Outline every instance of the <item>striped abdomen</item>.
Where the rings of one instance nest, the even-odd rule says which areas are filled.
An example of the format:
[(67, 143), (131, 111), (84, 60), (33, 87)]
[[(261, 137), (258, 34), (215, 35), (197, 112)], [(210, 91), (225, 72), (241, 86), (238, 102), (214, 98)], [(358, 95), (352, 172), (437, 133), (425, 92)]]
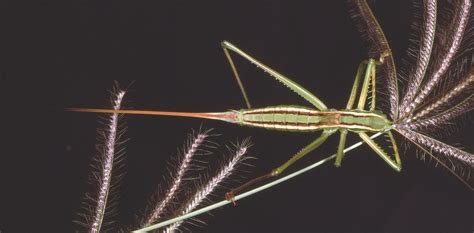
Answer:
[(277, 106), (257, 109), (236, 111), (236, 122), (245, 125), (270, 129), (289, 131), (307, 132), (328, 129), (344, 128), (353, 131), (383, 131), (391, 128), (392, 124), (382, 113), (356, 110), (341, 110), (343, 111), (334, 110), (320, 111), (297, 106)]

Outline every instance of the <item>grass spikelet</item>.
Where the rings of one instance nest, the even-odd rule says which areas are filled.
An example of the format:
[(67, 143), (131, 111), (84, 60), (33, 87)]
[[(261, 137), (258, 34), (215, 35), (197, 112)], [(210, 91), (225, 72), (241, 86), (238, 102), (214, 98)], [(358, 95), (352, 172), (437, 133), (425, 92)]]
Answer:
[(146, 218), (145, 222), (142, 225), (142, 227), (148, 226), (157, 221), (161, 216), (169, 205), (171, 201), (175, 198), (179, 188), (182, 184), (185, 175), (189, 170), (192, 161), (194, 156), (198, 153), (199, 148), (205, 141), (209, 136), (209, 131), (199, 132), (195, 135), (194, 134), (190, 135), (189, 142), (185, 150), (180, 163), (172, 180), (170, 188), (166, 192), (163, 199), (155, 204), (152, 210)]
[[(234, 173), (237, 167), (245, 158), (244, 156), (250, 146), (249, 140), (245, 140), (241, 143), (236, 145), (234, 151), (231, 150), (232, 157), (224, 164), (216, 175), (203, 184), (193, 196), (185, 203), (180, 212), (179, 215), (183, 215), (190, 212), (196, 208), (209, 197), (210, 194), (230, 176)], [(164, 232), (174, 232), (184, 222), (180, 221), (182, 222), (177, 222), (171, 225), (164, 230)]]
[[(120, 171), (116, 167), (120, 167), (120, 162), (123, 161), (124, 150), (120, 147), (124, 140), (120, 139), (126, 129), (121, 122), (121, 118), (120, 114), (109, 114), (111, 115), (103, 119), (104, 128), (98, 130), (98, 142), (97, 146), (98, 153), (92, 165), (93, 169), (92, 175), (94, 180), (90, 181), (97, 187), (97, 194), (92, 194), (86, 193), (86, 200), (83, 207), (89, 213), (80, 215), (85, 219), (79, 223), (87, 228), (89, 232), (101, 232), (111, 224), (107, 224), (113, 216), (116, 205), (116, 197), (108, 197), (115, 192), (121, 177)], [(122, 90), (116, 85), (111, 92), (112, 96), (111, 102), (113, 109), (117, 110), (121, 108), (123, 98), (126, 92)], [(103, 220), (107, 217), (107, 221)]]

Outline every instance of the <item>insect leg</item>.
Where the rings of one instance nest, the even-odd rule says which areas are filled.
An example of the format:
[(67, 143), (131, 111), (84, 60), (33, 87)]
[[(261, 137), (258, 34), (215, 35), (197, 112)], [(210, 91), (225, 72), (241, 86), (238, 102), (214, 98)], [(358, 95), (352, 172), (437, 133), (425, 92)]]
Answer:
[[(372, 83), (376, 82), (375, 81), (375, 68), (376, 64), (374, 59), (369, 59), (367, 65), (364, 79), (362, 88), (360, 94), (357, 109), (362, 110), (364, 109), (369, 89), (369, 85), (372, 78)], [(373, 99), (371, 107), (375, 108), (375, 100)], [(372, 94), (372, 98), (375, 98), (375, 90), (373, 90)]]
[(382, 66), (387, 78), (387, 90), (390, 97), (390, 109), (391, 115), (394, 120), (398, 118), (398, 87), (397, 74), (393, 57), (389, 44), (384, 33), (380, 25), (369, 6), (365, 0), (354, 0), (350, 1), (354, 6), (354, 18), (359, 29), (362, 33), (367, 35), (366, 37), (370, 42), (370, 47), (369, 54), (374, 57), (380, 54), (379, 62)]
[(387, 133), (389, 137), (393, 147), (394, 156), (394, 159), (389, 155), (375, 142), (365, 133), (363, 132), (359, 133), (359, 135), (376, 153), (389, 165), (395, 170), (397, 171), (401, 171), (402, 166), (401, 161), (399, 155), (398, 149), (396, 145), (395, 140), (391, 132), (389, 130)]
[(357, 94), (357, 91), (359, 87), (360, 80), (365, 67), (366, 67), (368, 62), (366, 59), (359, 64), (355, 78), (355, 79), (351, 92), (348, 102), (345, 108), (349, 110), (354, 108), (353, 107)]
[[(351, 92), (346, 108), (348, 110), (352, 109), (356, 98), (357, 97), (357, 93), (359, 86), (360, 81), (365, 67), (367, 66), (368, 62), (369, 61), (365, 60), (359, 64), (355, 78), (353, 86)], [(347, 136), (347, 130), (341, 128), (340, 133), (340, 138), (337, 152), (335, 162), (335, 166), (337, 167), (341, 166), (341, 163), (344, 156), (344, 149)]]
[(246, 94), (237, 72), (237, 71), (229, 53), (228, 54), (228, 49), (236, 53), (258, 67), (262, 69), (290, 89), (315, 106), (318, 110), (327, 110), (327, 106), (318, 98), (306, 89), (295, 82), (274, 70), (252, 57), (241, 50), (232, 44), (226, 41), (222, 41), (221, 45), (230, 63), (240, 87), (249, 108), (250, 104)]
[(284, 170), (290, 166), (298, 160), (306, 155), (318, 147), (325, 142), (327, 138), (335, 132), (335, 130), (324, 130), (321, 135), (308, 145), (295, 154), (294, 156), (280, 166), (274, 169), (269, 173), (251, 180), (227, 193), (226, 194), (226, 199), (229, 200), (233, 199), (235, 193), (238, 193), (255, 184), (260, 182), (277, 176), (281, 174)]
[(231, 67), (238, 84), (247, 106), (247, 108), (251, 109), (252, 108), (247, 94), (243, 84), (240, 78), (239, 74), (231, 57), (226, 46), (225, 47), (225, 42), (222, 42), (221, 44), (224, 51), (226, 57)]
[[(382, 64), (383, 60), (386, 55), (382, 54), (378, 64), (374, 59), (369, 59), (366, 70), (363, 84), (360, 95), (358, 104), (357, 109), (363, 110), (366, 102), (369, 89), (369, 83), (372, 89), (371, 98), (371, 102), (369, 108), (370, 111), (374, 111), (376, 102), (376, 91), (375, 87), (376, 83), (376, 66)], [(389, 130), (387, 133), (392, 144), (394, 154), (393, 158), (389, 155), (374, 141), (364, 132), (360, 132), (359, 135), (382, 159), (396, 171), (400, 171), (402, 167), (397, 146), (394, 138), (391, 132)], [(336, 159), (336, 166), (337, 164), (337, 157)]]
[(312, 151), (318, 147), (325, 142), (327, 138), (335, 132), (335, 130), (324, 130), (321, 135), (321, 136), (316, 139), (297, 153), (291, 158), (283, 164), (271, 172), (272, 176), (276, 176), (280, 174), (287, 168), (292, 165), (292, 164)]
[(344, 149), (347, 136), (348, 131), (344, 129), (343, 129), (341, 130), (340, 131), (340, 138), (337, 152), (335, 160), (335, 166), (340, 168), (342, 160), (344, 156)]

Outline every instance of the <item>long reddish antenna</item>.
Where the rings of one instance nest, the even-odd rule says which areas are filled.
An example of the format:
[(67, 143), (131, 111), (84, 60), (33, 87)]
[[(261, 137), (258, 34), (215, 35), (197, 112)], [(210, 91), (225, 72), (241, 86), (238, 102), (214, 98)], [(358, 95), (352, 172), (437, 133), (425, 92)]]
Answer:
[(219, 120), (236, 123), (237, 121), (237, 113), (233, 111), (226, 112), (208, 113), (184, 112), (172, 112), (164, 111), (142, 110), (120, 110), (106, 109), (84, 108), (66, 108), (67, 111), (79, 112), (102, 113), (123, 114), (144, 115), (167, 116), (185, 117), (207, 119)]

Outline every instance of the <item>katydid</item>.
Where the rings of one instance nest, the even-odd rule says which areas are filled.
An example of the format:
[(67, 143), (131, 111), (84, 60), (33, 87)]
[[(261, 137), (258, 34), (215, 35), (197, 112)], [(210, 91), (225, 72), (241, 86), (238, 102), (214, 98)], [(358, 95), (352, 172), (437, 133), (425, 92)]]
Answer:
[[(240, 187), (236, 191), (263, 179), (277, 176), (299, 159), (303, 157), (323, 144), (327, 138), (338, 131), (340, 132), (340, 139), (335, 162), (335, 166), (340, 166), (343, 159), (343, 155), (347, 133), (352, 132), (356, 133), (392, 168), (397, 171), (401, 170), (401, 162), (395, 140), (390, 130), (393, 128), (393, 124), (382, 112), (375, 110), (375, 103), (376, 91), (371, 91), (371, 103), (368, 109), (365, 108), (369, 93), (369, 87), (375, 88), (376, 67), (384, 62), (385, 53), (378, 60), (370, 59), (362, 62), (359, 66), (346, 108), (341, 110), (328, 109), (320, 99), (303, 87), (254, 58), (227, 41), (221, 43), (249, 109), (235, 110), (223, 112), (206, 112), (202, 113), (188, 112), (174, 112), (139, 110), (117, 110), (82, 108), (70, 108), (71, 111), (84, 112), (112, 113), (168, 116), (189, 117), (219, 120), (246, 126), (257, 127), (272, 130), (278, 130), (292, 132), (307, 132), (322, 131), (321, 135), (294, 155), (289, 160), (266, 175), (255, 179)], [(230, 55), (229, 50), (236, 53), (262, 69), (291, 90), (299, 95), (313, 105), (316, 109), (300, 106), (287, 106), (283, 105), (252, 109), (244, 87)], [(369, 137), (367, 133), (375, 133), (382, 132), (387, 133), (393, 147), (393, 155), (388, 154)], [(362, 81), (357, 105), (354, 109), (358, 89)]]
[[(339, 131), (340, 137), (335, 162), (335, 166), (341, 166), (346, 139), (348, 132), (355, 132), (366, 143), (394, 170), (401, 171), (402, 166), (396, 142), (392, 134), (393, 129), (413, 143), (443, 166), (470, 188), (474, 190), (473, 186), (464, 179), (462, 170), (456, 168), (450, 159), (453, 158), (469, 168), (474, 167), (474, 155), (439, 141), (419, 130), (429, 125), (435, 128), (453, 118), (472, 110), (474, 95), (471, 94), (456, 104), (446, 108), (447, 104), (474, 84), (474, 65), (461, 72), (456, 71), (454, 76), (461, 76), (459, 82), (450, 85), (451, 90), (428, 101), (424, 99), (440, 81), (442, 76), (450, 73), (449, 69), (454, 70), (457, 66), (449, 68), (455, 54), (459, 54), (459, 60), (465, 57), (460, 45), (465, 44), (467, 52), (473, 44), (462, 40), (464, 31), (468, 26), (471, 4), (470, 0), (455, 1), (455, 16), (452, 23), (452, 29), (448, 30), (452, 35), (447, 46), (437, 57), (431, 56), (435, 34), (437, 4), (435, 0), (428, 0), (424, 14), (424, 24), (425, 32), (420, 49), (420, 53), (414, 74), (410, 74), (406, 92), (403, 99), (399, 101), (398, 79), (393, 57), (387, 39), (365, 0), (358, 0), (354, 3), (362, 31), (367, 35), (372, 44), (370, 59), (361, 62), (357, 70), (354, 83), (345, 109), (337, 110), (330, 109), (317, 97), (299, 84), (262, 63), (227, 41), (223, 41), (221, 44), (247, 105), (247, 109), (218, 112), (174, 112), (139, 110), (122, 110), (79, 108), (72, 108), (68, 110), (80, 112), (115, 113), (187, 117), (219, 120), (242, 125), (291, 132), (307, 132), (322, 131), (321, 135), (294, 155), (287, 161), (267, 174), (250, 181), (234, 191), (238, 191), (258, 181), (279, 175), (295, 162), (320, 146), (333, 134)], [(244, 87), (232, 58), (230, 52), (237, 54), (260, 68), (288, 88), (312, 104), (314, 108), (293, 105), (289, 106), (280, 105), (261, 108), (252, 108)], [(390, 119), (383, 113), (376, 110), (376, 70), (379, 65), (387, 75), (387, 88), (390, 106)], [(369, 133), (382, 133), (389, 137), (392, 153), (387, 153), (374, 141), (369, 137)], [(433, 72), (427, 69), (430, 59), (435, 59)], [(469, 53), (466, 53), (465, 61), (470, 61)], [(437, 157), (432, 153), (439, 153), (446, 157)], [(452, 166), (447, 165), (445, 159), (449, 160)], [(371, 102), (366, 106), (368, 98)]]

